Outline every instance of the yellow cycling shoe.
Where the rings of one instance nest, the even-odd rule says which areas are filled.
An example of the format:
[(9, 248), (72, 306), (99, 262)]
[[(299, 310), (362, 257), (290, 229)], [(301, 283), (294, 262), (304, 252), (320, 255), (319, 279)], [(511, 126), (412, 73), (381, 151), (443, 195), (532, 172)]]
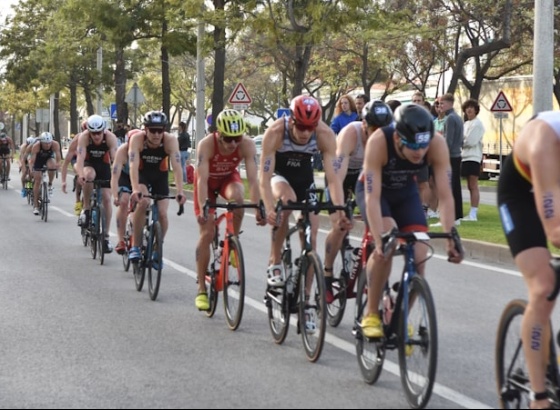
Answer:
[(362, 334), (368, 338), (383, 338), (384, 334), (382, 326), (382, 322), (377, 314), (371, 314), (364, 316), (361, 322)]
[(80, 216), (83, 206), (81, 201), (79, 201), (75, 203), (75, 208), (74, 206), (75, 214), (76, 216)]
[[(407, 344), (405, 347), (405, 355), (409, 358), (412, 354), (414, 350), (414, 345), (410, 344)], [(414, 328), (411, 324), (408, 324), (408, 334), (409, 340), (415, 335)]]
[(229, 258), (229, 262), (230, 266), (231, 266), (236, 269), (237, 267), (237, 262), (235, 254), (233, 251), (230, 251)]
[(202, 292), (197, 295), (197, 296), (195, 300), (195, 304), (198, 310), (203, 311), (208, 311), (210, 308), (208, 297), (207, 293), (203, 292)]

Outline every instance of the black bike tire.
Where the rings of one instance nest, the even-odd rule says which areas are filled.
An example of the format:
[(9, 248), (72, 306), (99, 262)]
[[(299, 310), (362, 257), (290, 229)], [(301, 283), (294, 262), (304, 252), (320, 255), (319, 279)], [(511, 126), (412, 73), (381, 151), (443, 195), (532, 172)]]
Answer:
[(129, 257), (130, 246), (131, 242), (131, 238), (133, 234), (131, 221), (128, 217), (126, 223), (124, 239), (125, 243), (125, 250), (122, 256), (124, 270), (125, 272), (129, 272), (131, 264)]
[[(429, 350), (428, 369), (424, 378), (427, 382), (417, 393), (411, 384), (407, 370), (408, 366), (405, 343), (403, 343), (405, 332), (408, 332), (408, 327), (404, 320), (405, 315), (400, 310), (399, 325), (399, 332), (398, 336), (399, 340), (398, 347), (399, 363), (401, 382), (407, 400), (411, 408), (424, 408), (429, 401), (435, 381), (437, 368), (438, 344), (437, 321), (435, 306), (433, 297), (427, 281), (421, 276), (417, 274), (412, 279), (409, 284), (409, 300), (413, 300), (416, 307), (420, 302), (420, 298), (424, 298), (426, 317), (428, 321), (429, 342), (427, 346)], [(420, 349), (420, 347), (415, 345), (413, 349)], [(418, 328), (414, 330), (418, 333)]]
[(49, 201), (48, 194), (48, 187), (46, 182), (42, 182), (42, 190), (41, 195), (42, 199), (41, 212), (41, 219), (46, 223), (48, 219), (48, 205)]
[(230, 288), (229, 271), (229, 255), (226, 255), (227, 261), (227, 267), (224, 275), (223, 276), (223, 303), (226, 322), (230, 330), (234, 331), (237, 330), (242, 320), (244, 306), (245, 284), (245, 271), (242, 247), (238, 237), (234, 236), (229, 239), (229, 253), (234, 252), (237, 265), (238, 278), (239, 286), (237, 290), (238, 294), (238, 302), (237, 309), (233, 308), (235, 302), (231, 301), (232, 297), (227, 293)]
[(8, 163), (6, 159), (4, 159), (3, 162), (2, 178), (3, 180), (3, 189), (6, 190), (8, 189), (8, 182), (9, 174), (7, 171), (7, 167)]
[[(286, 288), (288, 281), (293, 281), (294, 276), (286, 277), (286, 283), (283, 287), (271, 288), (267, 288), (267, 297), (266, 304), (268, 312), (268, 320), (270, 329), (274, 340), (276, 344), (282, 344), (285, 340), (289, 331), (290, 314), (290, 297), (287, 293), (287, 289)], [(284, 250), (282, 257), (282, 261), (284, 268), (284, 272), (288, 273), (287, 265), (291, 263), (290, 258), (290, 251)], [(273, 317), (275, 310), (278, 310), (281, 316), (280, 321)], [(275, 302), (276, 298), (280, 302)]]
[(101, 202), (99, 205), (99, 212), (98, 210), (100, 216), (99, 221), (99, 225), (98, 248), (100, 266), (104, 264), (105, 254), (105, 250), (106, 228), (106, 217), (104, 208)]
[[(333, 265), (333, 295), (335, 298), (331, 304), (327, 304), (328, 323), (332, 327), (337, 327), (342, 321), (345, 311), (347, 300), (347, 285), (348, 287), (347, 279), (350, 273), (348, 272), (343, 272), (347, 275), (342, 274), (345, 264), (344, 258), (345, 254), (343, 244), (343, 249), (338, 254)], [(337, 260), (343, 261), (339, 269), (338, 267)], [(357, 262), (361, 264), (361, 261)]]
[[(147, 260), (148, 270), (148, 288), (151, 301), (156, 301), (159, 292), (162, 274), (163, 254), (163, 237), (161, 225), (159, 222), (155, 222), (153, 226), (153, 237), (150, 256)], [(152, 265), (153, 255), (156, 249), (158, 253), (158, 269), (154, 269)]]
[[(382, 372), (386, 351), (385, 346), (383, 341), (374, 342), (367, 340), (362, 334), (360, 329), (356, 329), (356, 355), (361, 373), (363, 378), (366, 383), (372, 385), (376, 383)], [(367, 280), (366, 271), (362, 270), (359, 274), (357, 287), (355, 315), (355, 326), (361, 323), (364, 313), (367, 309)], [(375, 346), (376, 356), (374, 363), (364, 357), (364, 347), (366, 343)]]
[[(90, 223), (89, 227), (90, 235), (90, 246), (92, 257), (94, 260), (97, 258), (98, 244), (100, 232), (99, 221), (100, 220), (94, 221), (94, 214), (99, 215), (99, 208), (96, 206), (91, 208), (90, 213)], [(95, 227), (93, 226), (95, 221)]]
[[(311, 334), (306, 330), (305, 321), (305, 311), (306, 303), (305, 299), (306, 277), (307, 272), (303, 268), (300, 272), (299, 284), (300, 286), (299, 320), (300, 330), (305, 352), (307, 357), (310, 362), (316, 362), (320, 357), (324, 344), (326, 329), (326, 321), (327, 313), (325, 297), (325, 287), (324, 274), (321, 261), (315, 252), (309, 252), (306, 256), (307, 259), (306, 266), (313, 269), (314, 284), (316, 287), (316, 293), (314, 298), (314, 302), (317, 310), (316, 330)], [(311, 343), (311, 339), (316, 339), (316, 343)], [(318, 335), (316, 336), (318, 330)]]
[(207, 272), (210, 273), (206, 275), (205, 280), (208, 278), (208, 294), (209, 308), (206, 312), (207, 317), (211, 318), (214, 316), (217, 306), (219, 298), (219, 294), (217, 290), (217, 283), (216, 283), (219, 272), (216, 271), (215, 266), (214, 255), (216, 255), (219, 244), (219, 233), (218, 228), (216, 225), (214, 228), (214, 235), (211, 246), (211, 255)]

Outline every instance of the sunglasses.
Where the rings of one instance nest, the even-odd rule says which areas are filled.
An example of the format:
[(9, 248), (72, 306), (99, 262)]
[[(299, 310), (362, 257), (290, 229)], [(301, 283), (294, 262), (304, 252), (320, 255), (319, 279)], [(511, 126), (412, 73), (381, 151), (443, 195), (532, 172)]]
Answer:
[(160, 128), (148, 128), (149, 132), (153, 134), (160, 134), (164, 133), (164, 129)]
[(409, 149), (415, 151), (427, 148), (428, 147), (430, 143), (429, 141), (424, 143), (412, 143), (408, 141), (405, 139), (401, 138), (400, 140), (403, 145), (404, 146)]
[(223, 141), (226, 143), (230, 143), (234, 142), (238, 144), (242, 141), (243, 136), (238, 136), (236, 137), (223, 137)]
[(90, 130), (90, 134), (93, 135), (101, 135), (103, 132), (104, 131), (92, 132)]
[(316, 126), (312, 126), (299, 124), (294, 121), (294, 124), (295, 126), (298, 130), (303, 132), (308, 131), (314, 131), (316, 128)]

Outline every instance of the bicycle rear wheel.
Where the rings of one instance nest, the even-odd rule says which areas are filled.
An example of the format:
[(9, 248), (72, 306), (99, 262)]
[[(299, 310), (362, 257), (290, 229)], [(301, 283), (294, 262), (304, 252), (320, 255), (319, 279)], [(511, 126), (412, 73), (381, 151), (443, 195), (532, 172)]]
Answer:
[(326, 327), (326, 318), (325, 285), (322, 264), (318, 256), (313, 252), (306, 254), (306, 262), (302, 267), (307, 268), (300, 271), (300, 278), (299, 283), (300, 287), (299, 320), (299, 325), (306, 355), (309, 361), (316, 362), (320, 357), (324, 343)]
[(428, 284), (424, 278), (419, 275), (415, 275), (410, 282), (408, 293), (409, 309), (407, 322), (404, 313), (401, 309), (399, 321), (399, 340), (398, 347), (401, 381), (409, 405), (413, 408), (424, 408), (429, 401), (435, 380), (437, 367), (438, 342), (436, 313), (433, 298)]
[(355, 327), (356, 333), (356, 353), (360, 370), (363, 378), (366, 383), (373, 384), (377, 381), (382, 371), (386, 354), (386, 350), (383, 341), (371, 341), (363, 336), (359, 327), (363, 317), (367, 310), (367, 302), (368, 298), (367, 291), (367, 280), (366, 273), (363, 269), (358, 278), (356, 298)]
[[(344, 261), (345, 252), (342, 249), (336, 256), (333, 266), (333, 277), (332, 290), (334, 298), (333, 302), (327, 305), (328, 322), (330, 326), (337, 327), (340, 323), (344, 315), (347, 299), (347, 290), (349, 274), (346, 270), (346, 266), (351, 267), (351, 261)], [(346, 247), (343, 244), (343, 249)]]
[(153, 224), (153, 238), (151, 248), (151, 255), (148, 255), (147, 263), (148, 275), (148, 288), (150, 297), (153, 302), (157, 299), (161, 281), (163, 262), (163, 238), (161, 225), (158, 221)]
[(244, 307), (245, 283), (245, 274), (243, 254), (239, 238), (234, 236), (229, 239), (229, 255), (225, 255), (227, 258), (226, 268), (223, 277), (223, 293), (224, 309), (227, 325), (232, 330), (236, 330), (239, 326), (242, 319)]

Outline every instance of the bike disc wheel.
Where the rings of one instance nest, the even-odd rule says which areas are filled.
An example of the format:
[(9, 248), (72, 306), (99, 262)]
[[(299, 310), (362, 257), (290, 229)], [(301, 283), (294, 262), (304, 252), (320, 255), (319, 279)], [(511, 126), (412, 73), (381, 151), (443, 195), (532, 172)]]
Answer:
[(161, 226), (159, 222), (156, 222), (153, 226), (153, 237), (151, 249), (151, 254), (147, 260), (148, 278), (148, 288), (150, 297), (152, 301), (156, 300), (158, 295), (161, 281), (163, 262), (163, 239)]
[(367, 281), (366, 272), (364, 270), (359, 274), (356, 297), (355, 319), (356, 339), (356, 354), (360, 370), (364, 381), (369, 384), (374, 384), (378, 379), (382, 371), (385, 358), (386, 349), (383, 341), (371, 341), (362, 335), (360, 327), (363, 316), (367, 310), (367, 302), (368, 298), (367, 291)]
[(320, 357), (324, 343), (324, 339), (326, 330), (326, 318), (325, 285), (322, 264), (318, 256), (313, 252), (306, 254), (306, 262), (304, 268), (300, 272), (299, 286), (300, 284), (299, 324), (305, 352), (309, 361), (316, 362)]
[(245, 284), (245, 274), (243, 254), (240, 242), (238, 237), (231, 237), (229, 240), (229, 255), (227, 255), (227, 267), (223, 276), (223, 294), (224, 310), (227, 324), (230, 330), (236, 330), (239, 326), (242, 319), (244, 306)]
[[(333, 265), (333, 277), (332, 290), (334, 298), (333, 302), (327, 305), (328, 322), (331, 327), (337, 327), (340, 323), (344, 315), (347, 299), (347, 280), (350, 273), (345, 271), (344, 251), (340, 251), (337, 255)], [(351, 269), (351, 261), (347, 261), (350, 269)]]
[[(409, 309), (407, 322), (405, 323), (405, 312), (399, 311), (399, 339), (398, 348), (401, 382), (409, 405), (413, 408), (424, 408), (429, 401), (435, 380), (437, 367), (438, 342), (436, 313), (433, 298), (427, 282), (422, 276), (415, 275), (410, 282), (408, 291)], [(408, 333), (408, 342), (404, 341)]]

